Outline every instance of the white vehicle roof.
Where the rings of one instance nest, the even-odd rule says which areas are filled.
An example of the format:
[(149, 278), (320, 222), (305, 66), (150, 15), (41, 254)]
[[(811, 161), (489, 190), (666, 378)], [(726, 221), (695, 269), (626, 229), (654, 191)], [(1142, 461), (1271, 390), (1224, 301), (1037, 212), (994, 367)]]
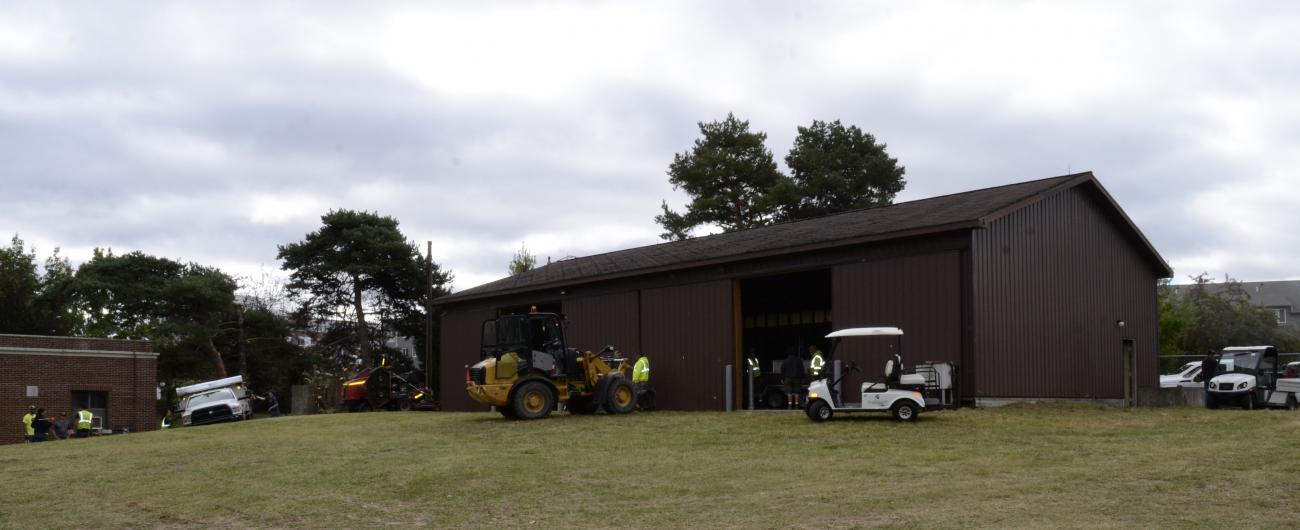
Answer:
[(835, 331), (827, 335), (826, 338), (836, 338), (854, 336), (900, 336), (904, 334), (900, 328), (894, 327), (865, 327), (863, 328), (851, 328)]
[(1241, 346), (1237, 347), (1227, 347), (1222, 350), (1226, 352), (1231, 351), (1254, 351), (1272, 348), (1272, 346)]
[(242, 376), (237, 375), (235, 376), (196, 384), (177, 388), (176, 391), (178, 397), (182, 397), (188, 395), (210, 390), (243, 384)]

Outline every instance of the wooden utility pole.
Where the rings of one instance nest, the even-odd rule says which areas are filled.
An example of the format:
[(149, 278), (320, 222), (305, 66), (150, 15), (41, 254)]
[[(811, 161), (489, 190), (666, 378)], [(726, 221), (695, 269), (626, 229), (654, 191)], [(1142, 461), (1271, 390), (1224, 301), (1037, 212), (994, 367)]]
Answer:
[(432, 326), (433, 322), (432, 303), (433, 299), (432, 254), (432, 242), (427, 240), (426, 269), (426, 293), (425, 308), (426, 312), (425, 333), (425, 342), (424, 346), (425, 352), (425, 388), (431, 392), (433, 388), (432, 353)]

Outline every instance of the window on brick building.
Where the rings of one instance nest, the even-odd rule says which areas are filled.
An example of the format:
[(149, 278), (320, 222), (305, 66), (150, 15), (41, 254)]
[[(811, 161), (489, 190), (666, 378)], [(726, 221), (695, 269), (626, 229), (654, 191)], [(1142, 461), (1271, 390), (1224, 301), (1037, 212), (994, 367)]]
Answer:
[(88, 410), (93, 414), (95, 418), (94, 426), (106, 428), (110, 425), (108, 415), (108, 397), (107, 392), (91, 391), (74, 391), (72, 394), (72, 404), (74, 408), (74, 412), (84, 406)]

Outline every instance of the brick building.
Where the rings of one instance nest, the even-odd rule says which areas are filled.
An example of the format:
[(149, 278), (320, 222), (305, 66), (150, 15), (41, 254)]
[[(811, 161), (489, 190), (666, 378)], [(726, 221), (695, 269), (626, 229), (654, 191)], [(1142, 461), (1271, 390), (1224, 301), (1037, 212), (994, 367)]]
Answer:
[(97, 417), (95, 426), (116, 431), (126, 428), (133, 432), (157, 429), (155, 408), (157, 355), (147, 341), (44, 336), (0, 335), (0, 416), (5, 426), (0, 432), (0, 443), (23, 442), (21, 419), (31, 404), (45, 409), (47, 415), (56, 416), (60, 412), (69, 412), (73, 417), (77, 407), (84, 405)]

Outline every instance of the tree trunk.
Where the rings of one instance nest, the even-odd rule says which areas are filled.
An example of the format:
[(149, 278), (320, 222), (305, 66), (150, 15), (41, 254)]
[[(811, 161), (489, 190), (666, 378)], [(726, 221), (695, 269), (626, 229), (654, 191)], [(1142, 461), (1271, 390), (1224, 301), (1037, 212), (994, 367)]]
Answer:
[(211, 336), (207, 337), (206, 347), (207, 351), (213, 364), (216, 369), (218, 379), (224, 378), (228, 377), (225, 365), (220, 353), (215, 346), (215, 345)]
[(357, 323), (357, 338), (362, 355), (365, 362), (372, 362), (372, 351), (369, 334), (368, 326), (366, 325), (363, 305), (362, 288), (359, 278), (353, 276), (354, 296), (354, 309), (356, 313)]

